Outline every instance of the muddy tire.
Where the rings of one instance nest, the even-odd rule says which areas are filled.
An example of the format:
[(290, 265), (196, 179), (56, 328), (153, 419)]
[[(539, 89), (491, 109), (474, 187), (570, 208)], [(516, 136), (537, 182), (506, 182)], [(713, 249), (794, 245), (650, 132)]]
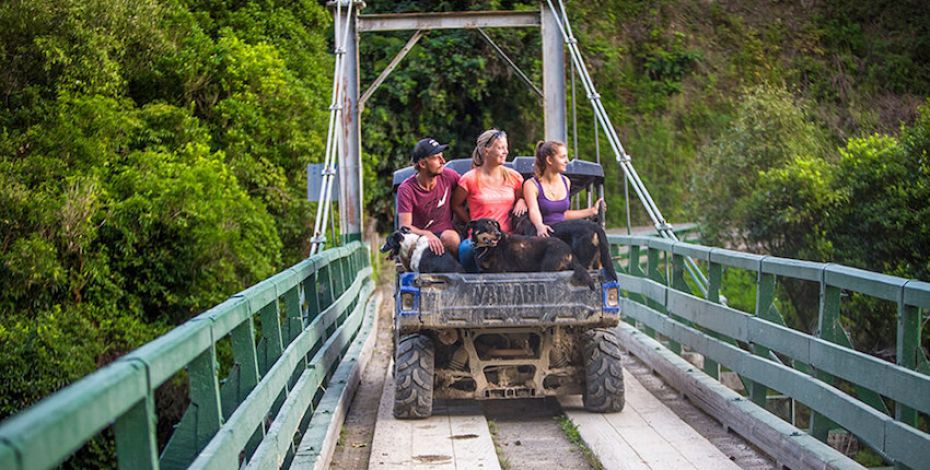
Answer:
[(598, 328), (585, 332), (583, 346), (585, 377), (585, 386), (583, 396), (584, 408), (589, 411), (601, 413), (621, 411), (625, 404), (621, 349), (614, 331), (604, 328)]
[(395, 382), (395, 392), (393, 414), (397, 419), (417, 419), (428, 418), (432, 412), (434, 367), (434, 359), (435, 355), (433, 343), (428, 337), (418, 334), (412, 334), (401, 338), (396, 350), (394, 378)]

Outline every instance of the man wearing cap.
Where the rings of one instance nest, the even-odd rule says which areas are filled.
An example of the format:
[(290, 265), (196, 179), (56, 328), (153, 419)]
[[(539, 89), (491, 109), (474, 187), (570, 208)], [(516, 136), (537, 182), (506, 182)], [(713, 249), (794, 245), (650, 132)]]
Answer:
[(441, 254), (446, 250), (456, 257), (461, 238), (453, 228), (451, 203), (453, 191), (458, 184), (460, 175), (453, 170), (446, 168), (443, 153), (449, 146), (426, 137), (418, 142), (411, 153), (412, 161), (416, 173), (401, 183), (398, 188), (397, 206), (399, 225), (408, 227), (412, 233), (427, 237), (431, 251), (436, 254)]

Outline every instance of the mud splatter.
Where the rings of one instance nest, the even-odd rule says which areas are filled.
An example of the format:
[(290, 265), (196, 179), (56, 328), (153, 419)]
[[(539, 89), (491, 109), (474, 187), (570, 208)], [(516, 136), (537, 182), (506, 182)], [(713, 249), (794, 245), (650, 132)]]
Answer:
[(451, 456), (441, 455), (419, 455), (413, 457), (413, 460), (424, 463), (429, 463), (442, 462), (451, 460)]

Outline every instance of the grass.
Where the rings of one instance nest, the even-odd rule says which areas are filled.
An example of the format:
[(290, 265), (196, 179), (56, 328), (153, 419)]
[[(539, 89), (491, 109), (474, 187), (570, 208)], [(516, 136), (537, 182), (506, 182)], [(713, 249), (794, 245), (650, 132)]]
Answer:
[(499, 443), (499, 432), (495, 421), (488, 419), (488, 428), (491, 435), (495, 450), (498, 458), (499, 464), (502, 470), (508, 470), (511, 468), (509, 462), (505, 456), (502, 448)]
[(586, 444), (581, 437), (577, 428), (571, 420), (566, 415), (562, 415), (555, 418), (559, 424), (564, 434), (570, 442), (580, 450), (585, 460), (590, 466), (596, 470), (603, 470), (604, 467), (592, 451)]

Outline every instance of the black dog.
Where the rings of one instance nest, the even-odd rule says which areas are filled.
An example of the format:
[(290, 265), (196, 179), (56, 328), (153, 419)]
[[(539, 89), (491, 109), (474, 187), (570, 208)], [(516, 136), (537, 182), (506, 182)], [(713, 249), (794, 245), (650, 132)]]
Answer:
[(561, 240), (553, 237), (545, 238), (510, 235), (503, 232), (498, 222), (492, 219), (479, 219), (468, 223), (467, 228), (471, 230), (471, 239), (475, 249), (475, 257), (482, 272), (550, 272), (568, 270), (574, 270), (572, 280), (576, 283), (586, 285), (595, 291), (595, 284), (590, 275), (572, 254), (571, 248)]
[[(570, 246), (573, 254), (585, 269), (599, 269), (603, 267), (609, 280), (617, 281), (617, 276), (609, 250), (609, 243), (605, 231), (598, 223), (583, 219), (567, 220), (552, 225), (553, 232), (549, 234), (563, 241)], [(525, 236), (537, 236), (537, 231), (527, 215), (518, 216), (511, 216), (511, 225), (514, 233), (521, 234)]]
[(381, 249), (382, 253), (390, 252), (388, 259), (398, 259), (408, 272), (431, 273), (465, 272), (460, 263), (446, 250), (442, 255), (437, 255), (430, 250), (427, 238), (410, 232), (409, 227), (403, 227), (390, 235)]

